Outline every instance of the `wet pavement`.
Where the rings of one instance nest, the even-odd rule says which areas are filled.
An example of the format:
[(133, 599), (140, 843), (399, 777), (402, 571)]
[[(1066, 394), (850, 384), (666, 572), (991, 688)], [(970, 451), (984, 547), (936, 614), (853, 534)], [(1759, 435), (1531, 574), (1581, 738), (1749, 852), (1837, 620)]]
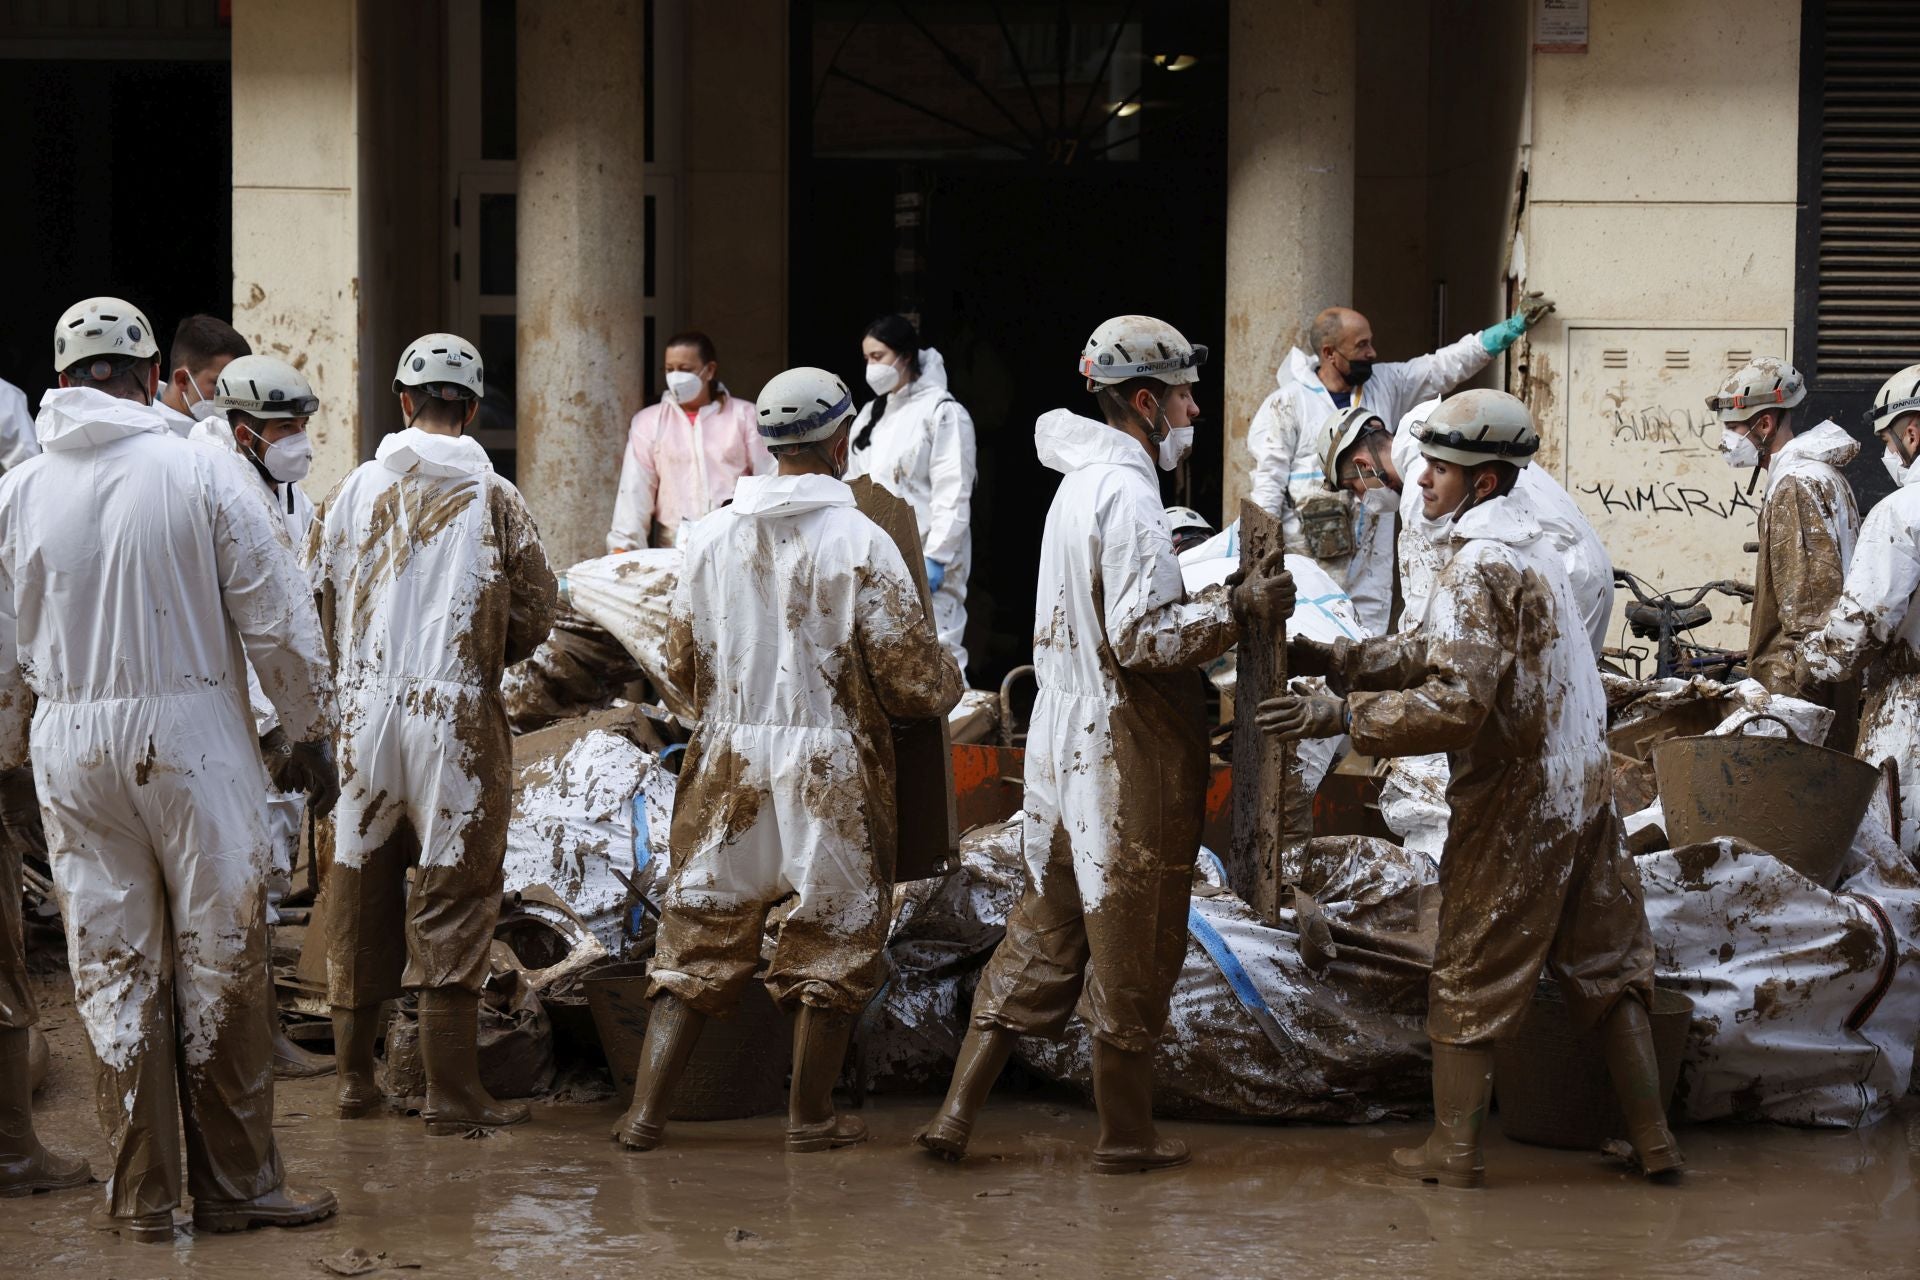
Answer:
[[(1678, 1187), (1649, 1186), (1606, 1158), (1489, 1142), (1487, 1190), (1466, 1193), (1404, 1184), (1379, 1171), (1389, 1149), (1425, 1132), (1422, 1124), (1334, 1127), (1168, 1124), (1195, 1147), (1194, 1165), (1169, 1174), (1103, 1177), (1089, 1171), (1094, 1116), (1082, 1107), (1025, 1098), (990, 1103), (966, 1164), (943, 1165), (907, 1145), (936, 1099), (878, 1098), (865, 1110), (876, 1140), (846, 1152), (788, 1157), (780, 1151), (781, 1118), (673, 1126), (662, 1150), (629, 1156), (607, 1139), (616, 1106), (537, 1105), (533, 1124), (486, 1139), (426, 1138), (419, 1120), (396, 1116), (343, 1123), (331, 1118), (332, 1078), (280, 1083), (276, 1127), (293, 1182), (330, 1185), (343, 1204), (338, 1218), (310, 1228), (197, 1238), (183, 1226), (171, 1247), (130, 1244), (85, 1226), (100, 1190), (0, 1201), (0, 1251), (5, 1273), (24, 1276), (327, 1276), (319, 1262), (357, 1247), (421, 1276), (517, 1275), (532, 1280), (624, 1274), (691, 1276), (783, 1275), (1358, 1276), (1912, 1276), (1920, 1273), (1920, 1097), (1868, 1132), (1817, 1132), (1768, 1127), (1704, 1127), (1678, 1131), (1694, 1169)], [(57, 1063), (38, 1104), (42, 1137), (104, 1160), (71, 1008), (46, 1013)]]

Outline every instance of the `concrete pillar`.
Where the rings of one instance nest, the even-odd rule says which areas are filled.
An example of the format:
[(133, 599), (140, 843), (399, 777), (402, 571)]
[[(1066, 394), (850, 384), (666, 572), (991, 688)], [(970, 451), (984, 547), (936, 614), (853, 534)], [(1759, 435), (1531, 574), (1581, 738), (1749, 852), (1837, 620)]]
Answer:
[(775, 374), (787, 367), (787, 292), (788, 0), (733, 0), (725, 23), (695, 15), (688, 25), (685, 115), (687, 321), (711, 334), (720, 348), (723, 378), (735, 393), (750, 398)]
[(277, 355), (303, 370), (323, 406), (308, 428), (317, 455), (305, 489), (317, 500), (360, 461), (360, 260), (357, 0), (234, 0), (232, 11), (233, 200), (233, 323), (259, 353)]
[(1348, 0), (1231, 0), (1229, 47), (1227, 326), (1223, 377), (1227, 430), (1223, 492), (1225, 517), (1231, 519), (1251, 485), (1253, 463), (1244, 443), (1252, 414), (1275, 385), (1275, 373), (1290, 347), (1300, 342), (1313, 314), (1323, 306), (1350, 303), (1353, 259), (1355, 21)]
[(518, 7), (518, 146), (519, 150), (516, 396), (519, 482), (538, 521), (549, 556), (559, 568), (602, 553), (629, 416), (641, 401), (643, 382), (643, 0), (522, 0)]

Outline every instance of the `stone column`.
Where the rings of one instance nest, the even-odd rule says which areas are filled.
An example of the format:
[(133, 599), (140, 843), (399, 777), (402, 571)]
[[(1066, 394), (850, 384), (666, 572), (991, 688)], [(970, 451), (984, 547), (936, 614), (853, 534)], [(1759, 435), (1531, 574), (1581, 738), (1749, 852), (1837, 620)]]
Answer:
[(558, 569), (603, 553), (628, 421), (640, 404), (643, 382), (643, 0), (522, 0), (518, 7), (518, 132), (516, 408), (519, 482), (538, 521), (550, 559)]
[[(316, 456), (305, 490), (317, 501), (360, 461), (360, 254), (357, 5), (355, 0), (235, 0), (232, 8), (233, 202), (233, 324), (258, 353), (279, 356), (304, 372), (322, 403), (309, 428)], [(300, 74), (289, 75), (289, 56), (296, 56)]]
[(1313, 314), (1326, 305), (1350, 305), (1353, 267), (1355, 19), (1348, 0), (1230, 0), (1226, 345), (1223, 377), (1227, 436), (1223, 493), (1227, 519), (1251, 488), (1253, 460), (1246, 449), (1247, 429), (1256, 408), (1275, 387), (1275, 373), (1290, 347), (1301, 342)]

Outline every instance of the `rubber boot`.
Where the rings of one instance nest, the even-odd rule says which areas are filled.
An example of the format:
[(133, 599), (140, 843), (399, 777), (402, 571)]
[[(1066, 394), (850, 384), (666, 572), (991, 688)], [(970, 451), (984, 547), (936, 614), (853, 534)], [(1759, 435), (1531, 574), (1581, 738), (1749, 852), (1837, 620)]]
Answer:
[(60, 1157), (46, 1150), (38, 1140), (32, 1121), (31, 1094), (30, 1036), (27, 1029), (0, 1029), (0, 1197), (16, 1197), (80, 1187), (93, 1179), (86, 1161)]
[(480, 1082), (477, 1049), (479, 995), (456, 987), (423, 989), (419, 994), (420, 1045), (428, 1089), (421, 1115), (430, 1136), (460, 1136), (475, 1130), (517, 1125), (530, 1119), (530, 1108), (524, 1103), (496, 1101)]
[(1639, 998), (1629, 995), (1618, 1002), (1603, 1025), (1603, 1048), (1610, 1076), (1628, 1126), (1629, 1136), (1643, 1172), (1650, 1177), (1674, 1173), (1683, 1168), (1685, 1163), (1666, 1121), (1661, 1094), (1658, 1065), (1653, 1046), (1650, 1019)]
[(124, 1239), (139, 1243), (171, 1243), (176, 1232), (172, 1210), (166, 1210), (126, 1216), (116, 1216), (107, 1207), (103, 1206), (90, 1211), (87, 1224), (93, 1229), (117, 1233)]
[(292, 1227), (319, 1221), (338, 1213), (338, 1204), (333, 1192), (324, 1188), (302, 1190), (283, 1184), (272, 1191), (244, 1201), (212, 1201), (196, 1197), (192, 1217), (196, 1230), (217, 1233), (235, 1232), (263, 1226)]
[(786, 1149), (789, 1153), (811, 1153), (855, 1145), (868, 1139), (868, 1128), (860, 1117), (836, 1115), (831, 1093), (841, 1071), (856, 1020), (854, 1016), (802, 1005), (795, 1026)]
[(1143, 1172), (1184, 1166), (1191, 1158), (1187, 1143), (1177, 1138), (1159, 1138), (1152, 1115), (1152, 1050), (1128, 1051), (1096, 1038), (1092, 1050), (1093, 1085), (1101, 1133), (1095, 1149), (1093, 1163), (1096, 1172), (1106, 1174)]
[(359, 1008), (334, 1006), (331, 1010), (335, 1047), (334, 1063), (338, 1076), (337, 1105), (339, 1119), (362, 1118), (381, 1110), (385, 1098), (377, 1081), (375, 1048), (379, 1030), (380, 1005)]
[(631, 1103), (612, 1135), (629, 1150), (644, 1151), (656, 1148), (663, 1141), (668, 1109), (675, 1089), (697, 1043), (706, 1018), (676, 996), (663, 992), (652, 1003), (644, 1042), (636, 1072), (636, 1083)]
[(1493, 1055), (1491, 1048), (1432, 1043), (1435, 1127), (1423, 1146), (1394, 1150), (1388, 1163), (1389, 1171), (1403, 1177), (1458, 1188), (1475, 1188), (1484, 1184), (1481, 1132), (1491, 1099)]
[(293, 1042), (287, 1035), (279, 1017), (278, 1010), (274, 1008), (271, 1012), (272, 1020), (273, 1071), (276, 1078), (285, 1079), (313, 1078), (331, 1073), (337, 1068), (333, 1057), (313, 1053)]
[(934, 1119), (915, 1135), (915, 1142), (929, 1152), (955, 1162), (964, 1156), (969, 1142), (972, 1123), (1009, 1059), (1018, 1037), (1015, 1032), (999, 1027), (970, 1027), (961, 1046), (945, 1103)]

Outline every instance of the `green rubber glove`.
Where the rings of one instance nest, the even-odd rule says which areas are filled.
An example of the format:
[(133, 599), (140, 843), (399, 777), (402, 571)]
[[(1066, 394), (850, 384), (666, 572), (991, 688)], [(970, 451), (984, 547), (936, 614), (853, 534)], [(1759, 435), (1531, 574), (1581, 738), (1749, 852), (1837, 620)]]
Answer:
[(1555, 309), (1555, 303), (1536, 290), (1523, 295), (1518, 308), (1507, 320), (1483, 330), (1479, 336), (1484, 349), (1491, 355), (1497, 355), (1507, 350), (1521, 335)]

